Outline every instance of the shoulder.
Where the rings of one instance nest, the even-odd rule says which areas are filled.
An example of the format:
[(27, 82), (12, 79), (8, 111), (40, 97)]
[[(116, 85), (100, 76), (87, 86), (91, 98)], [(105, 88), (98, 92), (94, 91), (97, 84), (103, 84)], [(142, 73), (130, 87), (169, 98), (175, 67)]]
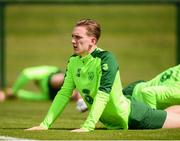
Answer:
[(97, 48), (96, 50), (92, 55), (93, 57), (97, 57), (101, 59), (102, 60), (108, 60), (106, 59), (110, 60), (114, 60), (115, 58), (115, 57), (111, 52), (107, 51)]
[(68, 64), (71, 63), (72, 63), (79, 58), (78, 55), (73, 54), (73, 55), (70, 56), (68, 60)]
[(92, 54), (93, 57), (99, 57), (97, 58), (101, 59), (101, 64), (102, 64), (117, 65), (118, 67), (118, 64), (114, 55), (112, 55), (114, 54), (108, 51), (102, 50), (98, 48), (95, 52), (95, 53)]

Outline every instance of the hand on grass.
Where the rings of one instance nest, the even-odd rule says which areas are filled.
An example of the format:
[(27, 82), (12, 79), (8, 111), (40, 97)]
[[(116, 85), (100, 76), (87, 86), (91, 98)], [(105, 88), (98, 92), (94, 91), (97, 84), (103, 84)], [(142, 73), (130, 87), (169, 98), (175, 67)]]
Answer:
[(35, 131), (44, 130), (48, 130), (46, 129), (41, 126), (34, 126), (34, 127), (26, 129), (24, 130), (31, 131)]
[(71, 130), (71, 132), (90, 132), (88, 130), (83, 128), (81, 128), (77, 129)]

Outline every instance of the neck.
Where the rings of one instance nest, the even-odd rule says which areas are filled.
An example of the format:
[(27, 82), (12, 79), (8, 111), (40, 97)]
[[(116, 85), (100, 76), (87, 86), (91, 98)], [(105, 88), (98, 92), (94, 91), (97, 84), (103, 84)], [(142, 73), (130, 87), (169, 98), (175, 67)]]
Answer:
[(86, 52), (80, 55), (82, 57), (86, 56), (87, 55), (92, 53), (97, 47), (95, 44), (94, 46), (93, 46)]
[(93, 47), (91, 47), (90, 51), (89, 49), (89, 54), (91, 54), (97, 47), (95, 44)]

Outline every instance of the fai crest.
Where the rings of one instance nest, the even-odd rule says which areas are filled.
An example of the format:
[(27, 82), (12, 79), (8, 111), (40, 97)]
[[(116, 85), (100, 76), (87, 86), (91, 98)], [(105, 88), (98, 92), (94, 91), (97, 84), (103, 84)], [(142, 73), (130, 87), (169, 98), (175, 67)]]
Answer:
[(94, 73), (92, 72), (88, 72), (88, 78), (89, 80), (93, 80), (94, 78)]

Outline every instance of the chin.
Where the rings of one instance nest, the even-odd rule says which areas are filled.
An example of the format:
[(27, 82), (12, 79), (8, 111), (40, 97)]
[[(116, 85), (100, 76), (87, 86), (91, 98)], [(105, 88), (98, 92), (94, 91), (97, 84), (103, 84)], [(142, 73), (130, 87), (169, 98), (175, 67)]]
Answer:
[(76, 52), (73, 53), (76, 55), (78, 55), (78, 53)]
[(76, 55), (80, 55), (80, 53), (76, 51), (74, 51), (75, 56)]

